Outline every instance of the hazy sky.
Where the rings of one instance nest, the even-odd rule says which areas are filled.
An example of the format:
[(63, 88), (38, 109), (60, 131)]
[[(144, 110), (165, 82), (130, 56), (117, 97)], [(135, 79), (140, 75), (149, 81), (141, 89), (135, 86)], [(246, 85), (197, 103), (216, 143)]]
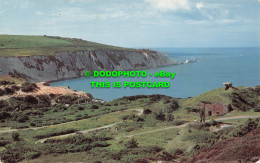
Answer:
[(58, 36), (82, 38), (86, 40), (127, 47), (242, 47), (260, 47), (260, 0), (0, 0), (0, 34), (39, 35), (53, 35)]

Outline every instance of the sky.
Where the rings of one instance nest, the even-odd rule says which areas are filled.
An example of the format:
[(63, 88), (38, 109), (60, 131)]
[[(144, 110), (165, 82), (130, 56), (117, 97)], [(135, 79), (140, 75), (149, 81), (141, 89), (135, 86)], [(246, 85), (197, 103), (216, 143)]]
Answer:
[(0, 34), (31, 35), (47, 35), (77, 38), (112, 45), (126, 47), (155, 47), (236, 47), (260, 47), (260, 0), (54, 0), (0, 0)]

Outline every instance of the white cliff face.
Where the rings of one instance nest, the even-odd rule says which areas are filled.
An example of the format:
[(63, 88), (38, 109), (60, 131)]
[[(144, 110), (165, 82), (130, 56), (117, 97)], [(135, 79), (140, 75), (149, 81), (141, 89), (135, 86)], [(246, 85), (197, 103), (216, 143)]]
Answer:
[(164, 55), (154, 51), (142, 50), (127, 51), (121, 50), (101, 49), (99, 50), (85, 51), (66, 52), (62, 52), (56, 53), (52, 56), (33, 56), (11, 57), (0, 57), (0, 75), (12, 73), (17, 74), (31, 81), (37, 82), (42, 81), (48, 81), (61, 80), (70, 78), (83, 77), (85, 71), (95, 71), (102, 70), (106, 71), (121, 70), (129, 70), (147, 68), (170, 65), (175, 63), (173, 61)]

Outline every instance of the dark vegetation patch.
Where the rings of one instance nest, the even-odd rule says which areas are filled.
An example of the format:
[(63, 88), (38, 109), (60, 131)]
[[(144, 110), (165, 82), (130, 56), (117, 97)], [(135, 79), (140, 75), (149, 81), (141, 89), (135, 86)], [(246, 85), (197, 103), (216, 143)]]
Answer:
[(21, 90), (24, 92), (32, 92), (38, 89), (37, 85), (35, 83), (25, 82), (27, 83), (23, 83), (21, 86)]
[(247, 111), (254, 108), (255, 106), (259, 106), (260, 105), (260, 101), (258, 97), (259, 95), (260, 97), (260, 86), (256, 86), (255, 88), (248, 88), (240, 89), (233, 91), (231, 95), (232, 101), (232, 105), (239, 110), (243, 111)]
[(77, 136), (72, 136), (67, 138), (61, 139), (56, 139), (48, 140), (44, 143), (42, 144), (40, 143), (36, 144), (21, 140), (5, 146), (5, 150), (1, 152), (1, 159), (5, 162), (17, 162), (21, 161), (25, 159), (33, 159), (39, 157), (40, 155), (57, 154), (67, 153), (82, 152), (89, 151), (95, 148), (99, 148), (108, 147), (110, 144), (105, 141), (112, 139), (111, 138), (104, 135), (101, 136), (97, 135), (91, 135), (87, 136), (79, 135), (75, 135)]
[[(201, 134), (196, 132), (186, 137), (188, 139), (193, 139), (199, 144), (195, 146), (196, 153), (195, 151), (195, 156), (190, 159), (184, 160), (182, 161), (187, 162), (232, 162), (236, 161), (247, 162), (254, 162), (258, 160), (260, 155), (260, 123), (260, 119), (249, 119), (248, 121), (236, 128), (227, 128), (222, 130), (215, 133), (206, 133), (197, 137), (196, 134)], [(207, 144), (213, 144), (212, 146), (207, 146)], [(206, 143), (206, 146), (200, 143)]]

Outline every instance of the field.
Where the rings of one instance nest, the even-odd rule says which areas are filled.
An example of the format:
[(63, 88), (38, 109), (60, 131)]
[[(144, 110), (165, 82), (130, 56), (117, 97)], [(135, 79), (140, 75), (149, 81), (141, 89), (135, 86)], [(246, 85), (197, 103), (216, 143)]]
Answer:
[(54, 55), (54, 53), (58, 52), (67, 51), (90, 50), (101, 49), (105, 49), (128, 50), (132, 50), (134, 49), (130, 49), (118, 47), (107, 45), (97, 43), (83, 40), (82, 39), (68, 38), (57, 37), (49, 36), (32, 36), (12, 35), (0, 35), (0, 57), (21, 56), (44, 55)]
[[(23, 122), (15, 121), (14, 116), (16, 114), (11, 108), (13, 103), (9, 100), (9, 106), (4, 106), (4, 112), (9, 112), (11, 118), (2, 120), (2, 128), (0, 128), (0, 149), (2, 159), (10, 161), (33, 162), (55, 162), (70, 161), (93, 162), (97, 161), (108, 162), (124, 162), (129, 163), (139, 159), (152, 160), (161, 160), (168, 161), (177, 160), (179, 161), (189, 159), (198, 153), (200, 149), (210, 147), (217, 142), (230, 138), (243, 136), (260, 126), (259, 113), (253, 111), (252, 104), (258, 103), (258, 92), (249, 88), (241, 88), (237, 90), (223, 91), (224, 88), (222, 88), (208, 92), (196, 97), (185, 99), (178, 99), (162, 95), (144, 95), (124, 97), (105, 103), (93, 103), (77, 105), (72, 102), (76, 100), (72, 95), (60, 98), (71, 102), (71, 106), (65, 107), (61, 100), (54, 106), (42, 105), (40, 98), (37, 110), (32, 103), (28, 104), (24, 111), (17, 114), (19, 119), (25, 116), (28, 118), (22, 118)], [(199, 115), (188, 113), (187, 107), (191, 107), (198, 102), (205, 99), (211, 101), (218, 99), (223, 102), (238, 103), (247, 108), (238, 108), (224, 115), (206, 117), (206, 123), (199, 123)], [(220, 127), (224, 125), (228, 125), (231, 127), (223, 128)], [(19, 128), (25, 125), (29, 128)], [(51, 100), (46, 97), (45, 100)]]

